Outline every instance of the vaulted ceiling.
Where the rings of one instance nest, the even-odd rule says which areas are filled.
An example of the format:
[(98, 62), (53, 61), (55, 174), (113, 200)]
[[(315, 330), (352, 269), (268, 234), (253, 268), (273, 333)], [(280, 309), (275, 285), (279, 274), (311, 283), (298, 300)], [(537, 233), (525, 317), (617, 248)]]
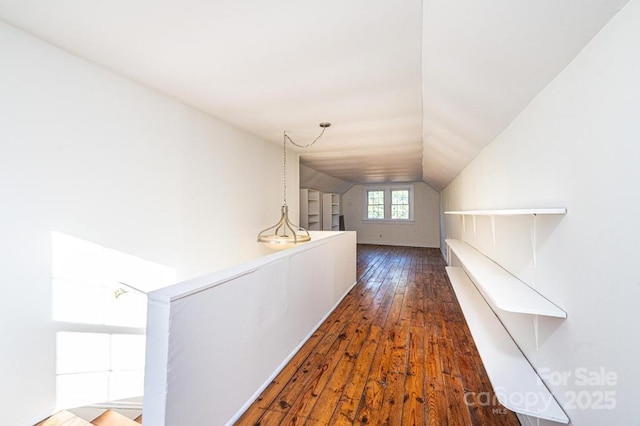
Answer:
[(319, 133), (318, 122), (333, 123), (319, 143), (300, 153), (304, 165), (347, 182), (425, 181), (438, 191), (448, 184), (575, 56), (627, 0), (412, 0), (336, 0), (312, 1), (290, 0), (113, 0), (93, 3), (85, 0), (0, 0), (0, 19), (64, 49), (211, 114), (274, 143), (281, 144), (284, 129), (297, 141), (305, 144)]

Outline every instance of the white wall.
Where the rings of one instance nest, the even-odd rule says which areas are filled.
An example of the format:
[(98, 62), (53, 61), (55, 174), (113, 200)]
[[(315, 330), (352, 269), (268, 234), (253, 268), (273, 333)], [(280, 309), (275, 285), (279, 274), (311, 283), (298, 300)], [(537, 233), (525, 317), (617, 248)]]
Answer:
[(364, 220), (364, 185), (355, 185), (342, 196), (341, 206), (344, 217), (346, 230), (356, 230), (358, 243), (403, 246), (426, 247), (439, 247), (440, 242), (439, 237), (440, 223), (439, 225), (440, 200), (439, 193), (423, 182), (414, 182), (414, 221), (410, 223), (393, 223), (389, 221), (379, 222)]
[[(575, 425), (638, 424), (638, 402), (640, 398), (638, 355), (640, 351), (640, 279), (636, 269), (640, 247), (638, 220), (640, 213), (640, 142), (640, 53), (640, 1), (632, 0), (592, 41), (558, 77), (542, 91), (505, 131), (466, 168), (442, 193), (443, 210), (545, 207), (567, 207), (566, 217), (538, 217), (538, 251), (537, 268), (533, 268), (529, 217), (496, 219), (496, 247), (492, 243), (489, 218), (478, 218), (476, 234), (468, 219), (466, 233), (462, 230), (460, 217), (446, 216), (445, 235), (466, 240), (491, 256), (568, 313), (566, 320), (540, 319), (540, 349), (536, 351), (531, 320), (517, 315), (502, 315), (510, 330), (533, 365), (538, 370)], [(603, 370), (618, 377), (606, 385), (585, 385), (576, 374), (586, 371), (601, 379)], [(556, 380), (548, 372), (570, 374), (566, 381)], [(616, 408), (608, 410), (612, 394)]]
[[(281, 150), (218, 120), (49, 45), (0, 22), (0, 49), (3, 58), (0, 73), (0, 268), (2, 272), (2, 296), (0, 300), (0, 393), (4, 424), (33, 424), (52, 410), (55, 402), (55, 326), (51, 320), (51, 231), (58, 231), (178, 269), (180, 280), (201, 275), (264, 253), (254, 241), (258, 231), (277, 222), (281, 200)], [(291, 216), (298, 217), (298, 167), (291, 167), (289, 178)], [(298, 164), (295, 154), (290, 164)]]

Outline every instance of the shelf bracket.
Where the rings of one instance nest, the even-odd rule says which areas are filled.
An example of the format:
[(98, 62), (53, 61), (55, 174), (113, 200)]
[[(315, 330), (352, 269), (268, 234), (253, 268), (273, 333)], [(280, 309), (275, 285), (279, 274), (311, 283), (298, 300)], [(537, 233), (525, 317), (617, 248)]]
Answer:
[(460, 216), (462, 217), (462, 222), (463, 234), (466, 233), (466, 219), (465, 221), (466, 216), (464, 215)]
[(496, 246), (496, 231), (495, 216), (491, 215), (493, 216), (490, 216), (491, 222), (492, 235), (493, 245), (494, 249)]
[(533, 318), (533, 324), (535, 337), (536, 351), (540, 350), (539, 349), (539, 315), (534, 315)]
[(476, 223), (476, 216), (475, 215), (473, 216), (472, 217), (473, 224), (474, 238), (478, 237), (477, 236)]
[(537, 267), (537, 216), (535, 213), (531, 216), (533, 217), (532, 221), (531, 230), (531, 238), (532, 250), (533, 266), (535, 270)]

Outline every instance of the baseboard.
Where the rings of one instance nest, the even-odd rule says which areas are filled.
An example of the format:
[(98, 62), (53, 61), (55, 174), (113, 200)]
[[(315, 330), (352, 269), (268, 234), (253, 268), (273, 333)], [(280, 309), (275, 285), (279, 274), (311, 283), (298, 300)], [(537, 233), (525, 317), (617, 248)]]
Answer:
[(372, 245), (383, 246), (400, 247), (421, 248), (425, 248), (442, 249), (438, 244), (438, 246), (426, 245), (414, 245), (403, 243), (397, 243), (377, 241), (367, 242), (369, 241), (358, 241), (357, 244), (360, 245)]

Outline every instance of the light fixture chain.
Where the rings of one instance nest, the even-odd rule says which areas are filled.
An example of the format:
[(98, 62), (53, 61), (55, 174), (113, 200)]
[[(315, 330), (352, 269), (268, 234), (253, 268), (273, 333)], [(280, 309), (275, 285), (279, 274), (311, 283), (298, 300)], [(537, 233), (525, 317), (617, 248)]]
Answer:
[(287, 158), (286, 145), (286, 141), (288, 137), (285, 130), (284, 134), (283, 143), (283, 162), (284, 178), (284, 182), (283, 186), (284, 190), (283, 197), (283, 205), (286, 206), (287, 204)]
[(287, 204), (286, 198), (287, 190), (287, 157), (286, 144), (287, 140), (292, 144), (300, 148), (307, 148), (315, 144), (323, 135), (327, 127), (329, 127), (331, 123), (321, 123), (320, 126), (322, 129), (321, 133), (311, 142), (305, 145), (301, 145), (296, 143), (287, 135), (286, 130), (284, 131), (283, 144), (283, 160), (284, 180), (283, 189), (284, 187), (283, 200), (283, 205), (286, 206)]
[(305, 145), (301, 145), (296, 143), (287, 135), (285, 130), (285, 139), (288, 139), (290, 143), (300, 148), (307, 148), (315, 144), (323, 135), (325, 131), (327, 126), (323, 126), (322, 129), (321, 133), (311, 142)]

